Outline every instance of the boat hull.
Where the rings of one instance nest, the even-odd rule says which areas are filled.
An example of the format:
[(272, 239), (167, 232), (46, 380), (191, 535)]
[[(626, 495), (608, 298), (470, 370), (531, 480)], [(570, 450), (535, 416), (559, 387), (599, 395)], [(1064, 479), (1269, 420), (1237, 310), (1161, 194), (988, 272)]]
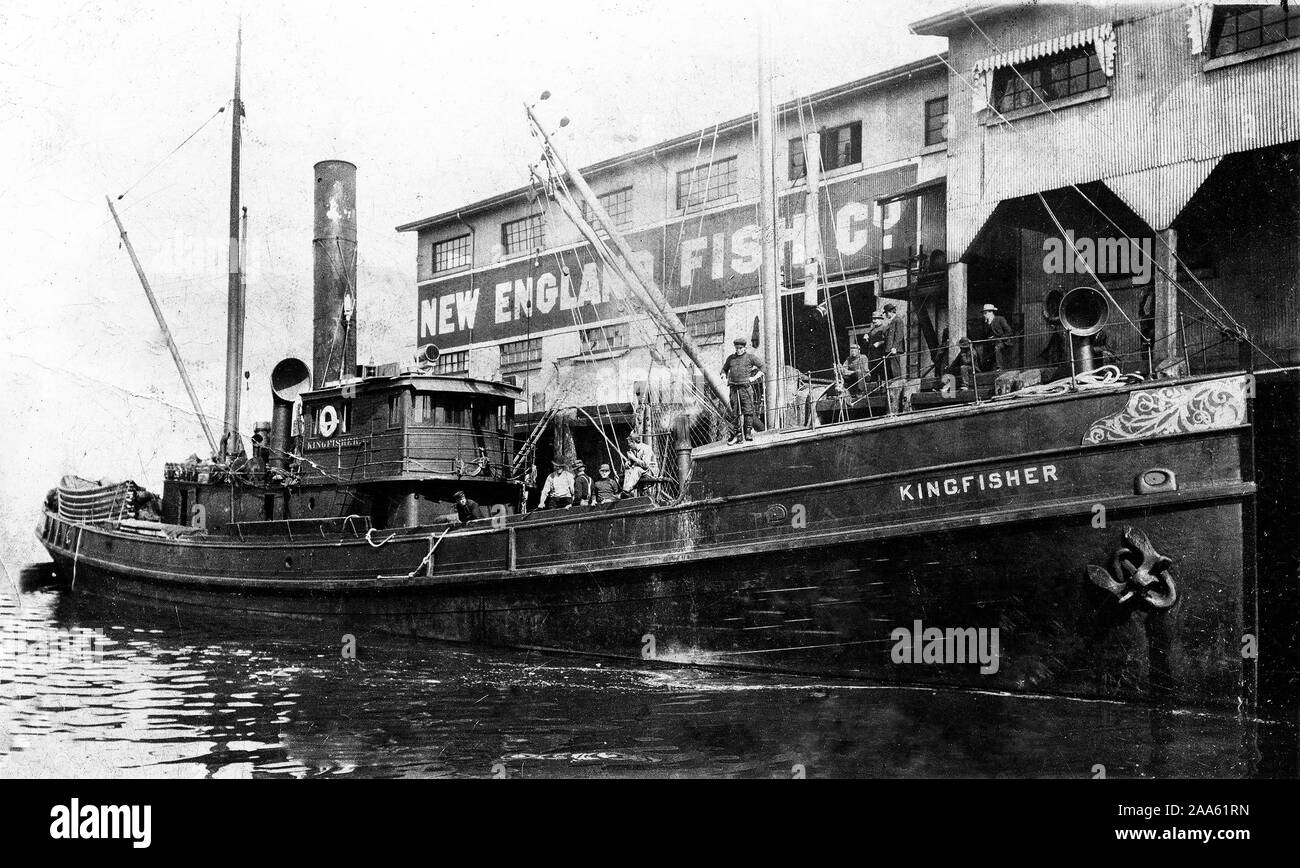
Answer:
[[(47, 513), (39, 532), (65, 580), (82, 590), (157, 604), (207, 607), (225, 613), (323, 619), (356, 636), (375, 629), (437, 640), (926, 684), (1197, 704), (1287, 706), (1294, 678), (1263, 679), (1242, 641), (1258, 632), (1255, 548), (1257, 495), (1251, 427), (1244, 412), (1152, 437), (1087, 440), (1087, 419), (1111, 418), (1142, 397), (1131, 391), (1019, 410), (1014, 418), (1045, 429), (1037, 450), (991, 445), (978, 457), (901, 468), (882, 459), (869, 468), (848, 467), (883, 436), (895, 437), (895, 457), (917, 441), (864, 426), (767, 446), (769, 463), (814, 469), (755, 491), (719, 491), (728, 477), (700, 472), (701, 499), (666, 509), (633, 504), (480, 523), (443, 535), (444, 528), (422, 528), (361, 538), (159, 539), (69, 523)], [(1122, 582), (1146, 550), (1159, 593), (1145, 596), (1137, 582), (1107, 589), (1097, 570)], [(997, 414), (991, 413), (986, 430), (1006, 432)], [(969, 416), (950, 420), (971, 431)]]

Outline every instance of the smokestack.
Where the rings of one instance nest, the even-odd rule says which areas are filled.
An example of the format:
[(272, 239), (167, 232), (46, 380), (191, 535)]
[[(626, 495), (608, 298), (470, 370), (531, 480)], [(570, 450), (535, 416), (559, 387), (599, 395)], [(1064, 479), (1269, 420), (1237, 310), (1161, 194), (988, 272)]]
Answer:
[(343, 160), (327, 160), (315, 164), (313, 247), (314, 284), (313, 349), (312, 388), (319, 388), (327, 381), (336, 382), (342, 377), (354, 377), (356, 365), (356, 244), (356, 165)]

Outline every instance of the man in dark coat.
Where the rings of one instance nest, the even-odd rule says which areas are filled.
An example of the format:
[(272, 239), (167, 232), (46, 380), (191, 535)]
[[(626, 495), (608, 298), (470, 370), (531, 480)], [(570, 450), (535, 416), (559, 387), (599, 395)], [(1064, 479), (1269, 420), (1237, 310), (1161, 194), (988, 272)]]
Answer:
[(884, 360), (885, 328), (884, 315), (882, 311), (876, 311), (872, 316), (872, 323), (865, 337), (866, 345), (866, 356), (872, 381), (878, 381), (884, 379)]
[(453, 496), (454, 503), (459, 522), (462, 526), (475, 519), (480, 517), (479, 511), (480, 509), (479, 504), (471, 499), (468, 499), (466, 494), (462, 491), (457, 491)]
[(733, 341), (735, 351), (724, 360), (721, 373), (726, 379), (730, 389), (730, 402), (734, 416), (735, 432), (728, 442), (731, 446), (753, 438), (754, 410), (753, 385), (764, 377), (764, 369), (762, 361), (747, 349), (748, 341), (740, 336)]
[(903, 358), (905, 350), (905, 343), (904, 324), (897, 314), (897, 307), (892, 304), (886, 304), (883, 309), (884, 313), (883, 330), (883, 354), (885, 361), (885, 375), (887, 379), (894, 380), (900, 377), (901, 373), (900, 363)]
[(983, 306), (983, 316), (985, 327), (983, 350), (983, 362), (981, 366), (982, 370), (1009, 370), (1014, 367), (1011, 357), (1011, 344), (1012, 330), (1006, 319), (998, 313), (998, 308), (989, 302)]

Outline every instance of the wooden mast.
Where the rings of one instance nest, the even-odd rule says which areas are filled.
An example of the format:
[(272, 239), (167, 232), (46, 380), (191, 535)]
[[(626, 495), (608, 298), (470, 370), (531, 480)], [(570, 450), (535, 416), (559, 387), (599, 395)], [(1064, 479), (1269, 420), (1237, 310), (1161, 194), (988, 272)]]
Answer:
[(761, 3), (759, 18), (759, 91), (758, 136), (760, 187), (759, 225), (762, 242), (761, 287), (763, 337), (761, 350), (766, 372), (764, 386), (766, 427), (770, 427), (779, 421), (783, 388), (782, 331), (780, 321), (780, 300), (778, 250), (776, 236), (776, 211), (774, 185), (774, 120), (771, 57), (772, 52), (770, 12), (766, 3)]
[(227, 329), (224, 430), (220, 450), (222, 457), (243, 452), (239, 431), (240, 417), (240, 381), (243, 364), (244, 298), (242, 272), (240, 170), (241, 146), (241, 123), (244, 112), (241, 95), (242, 21), (237, 35), (232, 124), (229, 235)]

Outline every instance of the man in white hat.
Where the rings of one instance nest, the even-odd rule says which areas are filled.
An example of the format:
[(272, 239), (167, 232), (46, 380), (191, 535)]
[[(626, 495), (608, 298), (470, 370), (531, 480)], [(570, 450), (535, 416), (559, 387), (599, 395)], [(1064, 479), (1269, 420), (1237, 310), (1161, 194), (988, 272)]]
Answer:
[(986, 333), (982, 347), (983, 362), (981, 370), (1010, 370), (1013, 366), (1011, 355), (1011, 342), (1012, 330), (1006, 319), (998, 313), (998, 309), (993, 303), (986, 303), (982, 310)]

